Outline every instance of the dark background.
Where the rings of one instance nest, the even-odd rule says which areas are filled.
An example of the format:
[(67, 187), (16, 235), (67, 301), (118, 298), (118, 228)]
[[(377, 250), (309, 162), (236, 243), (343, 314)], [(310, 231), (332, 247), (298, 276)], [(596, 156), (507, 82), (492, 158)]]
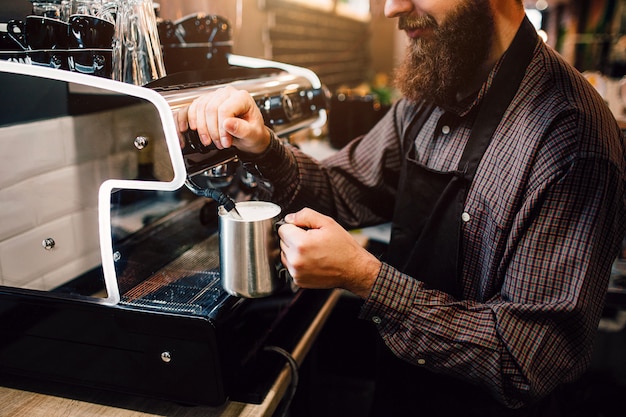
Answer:
[(0, 22), (6, 22), (13, 19), (22, 20), (28, 15), (31, 14), (32, 9), (32, 5), (30, 1), (26, 0), (2, 0), (0, 3)]

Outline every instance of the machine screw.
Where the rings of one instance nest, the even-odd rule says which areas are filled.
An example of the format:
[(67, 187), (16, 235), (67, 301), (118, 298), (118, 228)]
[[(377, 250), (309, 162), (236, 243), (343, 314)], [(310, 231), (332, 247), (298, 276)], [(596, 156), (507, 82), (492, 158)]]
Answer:
[(161, 353), (161, 358), (163, 362), (168, 363), (171, 361), (172, 357), (171, 358), (171, 354), (169, 351), (165, 351)]
[(134, 141), (134, 146), (139, 150), (143, 150), (149, 143), (149, 138), (145, 136), (137, 136)]
[(42, 241), (42, 245), (46, 250), (50, 250), (54, 248), (55, 244), (56, 244), (53, 238), (47, 238)]

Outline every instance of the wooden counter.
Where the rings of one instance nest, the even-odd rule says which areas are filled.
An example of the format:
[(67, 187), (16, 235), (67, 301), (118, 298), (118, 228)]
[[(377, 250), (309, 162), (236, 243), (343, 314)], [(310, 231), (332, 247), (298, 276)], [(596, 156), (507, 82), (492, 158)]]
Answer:
[[(93, 416), (122, 417), (172, 416), (179, 417), (231, 417), (272, 416), (289, 386), (291, 375), (289, 367), (285, 366), (261, 404), (247, 404), (236, 402), (227, 402), (220, 407), (184, 406), (169, 402), (77, 387), (56, 386), (52, 383), (24, 381), (11, 377), (9, 382), (0, 387), (0, 417), (89, 417)], [(294, 359), (301, 364), (341, 295), (341, 290), (333, 290), (291, 353)]]

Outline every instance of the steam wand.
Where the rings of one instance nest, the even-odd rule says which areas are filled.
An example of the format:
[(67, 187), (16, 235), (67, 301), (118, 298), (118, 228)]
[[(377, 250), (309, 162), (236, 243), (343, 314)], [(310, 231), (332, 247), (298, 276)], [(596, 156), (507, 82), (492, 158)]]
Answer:
[(217, 202), (221, 206), (235, 218), (238, 220), (244, 220), (240, 214), (236, 208), (236, 204), (234, 200), (229, 197), (224, 193), (216, 189), (210, 188), (206, 188), (198, 187), (189, 177), (186, 182), (187, 187), (195, 194), (202, 197), (210, 198)]
[[(243, 220), (237, 209), (234, 201), (224, 193), (214, 188), (205, 186), (205, 187), (200, 186), (193, 180), (197, 175), (188, 174), (186, 182), (187, 187), (198, 196), (210, 198), (214, 200), (235, 218), (239, 220)], [(202, 144), (197, 130), (186, 130), (182, 135), (186, 145), (183, 149), (183, 154), (207, 154), (211, 151), (217, 150), (217, 147), (212, 143), (208, 145)], [(206, 182), (210, 185), (210, 180)]]

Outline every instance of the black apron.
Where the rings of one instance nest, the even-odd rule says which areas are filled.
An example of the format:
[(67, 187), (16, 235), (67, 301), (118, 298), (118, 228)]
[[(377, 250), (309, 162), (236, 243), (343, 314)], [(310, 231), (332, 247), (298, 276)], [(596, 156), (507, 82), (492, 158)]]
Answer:
[[(411, 144), (406, 153), (400, 179), (387, 262), (401, 271), (423, 282), (427, 288), (444, 291), (458, 298), (462, 297), (461, 275), (462, 271), (461, 229), (464, 203), (478, 165), (490, 142), (493, 134), (519, 87), (538, 40), (537, 34), (531, 23), (525, 18), (476, 114), (471, 134), (456, 171), (448, 172), (433, 171), (417, 162), (413, 157), (415, 137), (432, 112), (432, 107), (423, 106), (404, 133), (403, 143)], [(433, 373), (398, 359), (381, 341), (373, 415), (387, 417), (416, 415), (429, 417), (455, 415), (471, 416), (475, 415), (486, 416), (525, 415), (503, 408), (483, 390), (464, 381)]]

